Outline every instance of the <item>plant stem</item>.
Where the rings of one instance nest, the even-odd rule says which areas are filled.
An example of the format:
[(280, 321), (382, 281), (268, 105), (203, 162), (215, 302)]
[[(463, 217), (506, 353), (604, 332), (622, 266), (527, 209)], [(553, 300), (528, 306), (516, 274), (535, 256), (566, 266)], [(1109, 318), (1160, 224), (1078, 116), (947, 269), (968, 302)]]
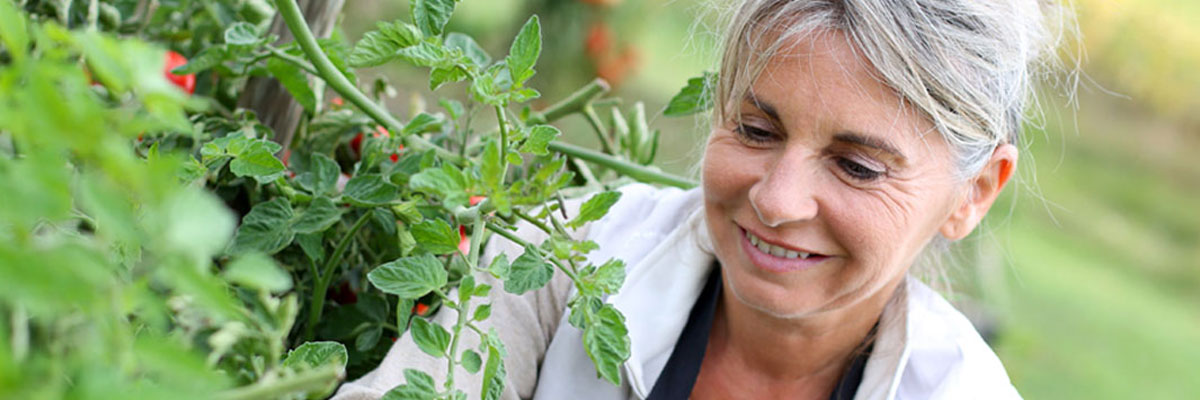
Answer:
[(697, 186), (696, 182), (623, 160), (592, 150), (557, 141), (549, 143), (548, 149), (609, 168), (643, 182), (662, 184), (687, 189)]
[(503, 107), (496, 105), (495, 109), (499, 126), (500, 136), (500, 152), (501, 172), (500, 176), (502, 182), (507, 174), (508, 161), (507, 160), (508, 133), (506, 112)]
[(599, 77), (571, 94), (566, 98), (529, 117), (528, 124), (543, 124), (553, 122), (565, 116), (582, 110), (584, 106), (590, 103), (597, 97), (609, 91), (611, 86), (605, 81)]
[(598, 140), (600, 141), (603, 152), (610, 155), (615, 154), (615, 146), (610, 139), (609, 135), (605, 131), (599, 118), (596, 114), (593, 107), (589, 105), (583, 105), (582, 113), (589, 124), (593, 129), (597, 135)]
[(314, 76), (320, 76), (320, 74), (314, 66), (306, 61), (300, 58), (287, 53), (273, 46), (266, 46), (272, 56), (274, 56), (282, 60), (289, 62), (302, 69)]
[(467, 299), (461, 303), (456, 311), (457, 315), (457, 321), (453, 328), (453, 333), (449, 350), (447, 357), (447, 372), (445, 386), (446, 391), (452, 391), (454, 387), (455, 367), (458, 362), (457, 355), (459, 342), (462, 335), (462, 328), (468, 323), (467, 319), (470, 309), (470, 296), (468, 295)]
[(365, 213), (359, 218), (336, 246), (334, 252), (330, 254), (325, 264), (316, 278), (316, 284), (313, 290), (309, 317), (302, 340), (312, 340), (315, 326), (319, 322), (322, 312), (328, 286), (331, 282), (338, 262), (349, 243), (369, 218), (370, 212)]
[(541, 230), (548, 234), (556, 232), (544, 223), (521, 211), (513, 208), (513, 214), (519, 218), (524, 220), (532, 224)]
[[(274, 0), (277, 9), (301, 49), (313, 64), (322, 79), (345, 99), (356, 105), (366, 114), (392, 132), (403, 132), (404, 124), (395, 118), (381, 106), (374, 102), (349, 81), (336, 67), (320, 47), (315, 37), (308, 26), (298, 5), (295, 0)], [(402, 140), (406, 146), (420, 150), (434, 149), (441, 158), (460, 165), (464, 162), (462, 158), (416, 135), (405, 135)]]
[(278, 380), (260, 381), (253, 384), (219, 393), (216, 398), (223, 400), (252, 400), (281, 397), (282, 395), (309, 391), (322, 388), (335, 382), (341, 378), (344, 373), (335, 366), (327, 366), (304, 371), (292, 376)]

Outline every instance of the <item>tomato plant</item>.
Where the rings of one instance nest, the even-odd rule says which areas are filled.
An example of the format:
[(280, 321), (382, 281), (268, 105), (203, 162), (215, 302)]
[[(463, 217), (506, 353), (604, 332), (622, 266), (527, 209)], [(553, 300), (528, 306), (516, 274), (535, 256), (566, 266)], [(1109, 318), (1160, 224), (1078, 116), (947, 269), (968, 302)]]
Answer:
[[(571, 321), (606, 347), (591, 353), (600, 377), (616, 383), (629, 345), (619, 313), (603, 301), (623, 280), (620, 259), (589, 265), (586, 255), (596, 244), (572, 238), (572, 230), (603, 216), (620, 197), (612, 185), (629, 178), (683, 187), (692, 183), (645, 166), (653, 160), (659, 133), (649, 131), (640, 102), (624, 113), (615, 102), (597, 103), (607, 86), (598, 80), (540, 111), (522, 105), (541, 95), (527, 83), (542, 52), (540, 25), (535, 15), (517, 32), (505, 57), (493, 58), (469, 36), (444, 30), (457, 0), (413, 0), (410, 21), (387, 21), (355, 43), (313, 37), (294, 1), (93, 1), (86, 7), (72, 2), (0, 0), (0, 273), (0, 393), (16, 398), (320, 398), (330, 394), (340, 380), (356, 377), (377, 365), (396, 337), (410, 333), (421, 348), (453, 367), (470, 359), (469, 370), (485, 374), (484, 398), (494, 398), (503, 384), (503, 344), (476, 324), (489, 316), (491, 292), (523, 293), (543, 287), (555, 272), (568, 275), (578, 290), (570, 305)], [(362, 90), (356, 69), (395, 62), (429, 70), (429, 88), (465, 89), (468, 102), (439, 98), (437, 108), (395, 115)], [(254, 112), (238, 107), (238, 98), (250, 77), (274, 77), (304, 109), (295, 138), (286, 150)], [(602, 151), (583, 149), (557, 140), (561, 132), (552, 123), (570, 114), (588, 119), (602, 143)], [(480, 264), (481, 247), (494, 234), (521, 244), (525, 253)], [(439, 389), (403, 385), (395, 390), (425, 398), (462, 398), (451, 374)], [(704, 108), (703, 90), (690, 86), (669, 107), (676, 115)], [(545, 243), (529, 243), (512, 233), (520, 221), (548, 232)], [(296, 41), (281, 45), (267, 30), (273, 16), (284, 21)], [(589, 196), (573, 219), (559, 217), (563, 197)], [(461, 316), (447, 328), (427, 322), (441, 308)], [(482, 347), (457, 349), (458, 337), (480, 334)], [(485, 126), (473, 115), (492, 112), (496, 122)], [(482, 282), (486, 273), (504, 286), (496, 289)], [(609, 125), (598, 118), (605, 106), (611, 117)]]

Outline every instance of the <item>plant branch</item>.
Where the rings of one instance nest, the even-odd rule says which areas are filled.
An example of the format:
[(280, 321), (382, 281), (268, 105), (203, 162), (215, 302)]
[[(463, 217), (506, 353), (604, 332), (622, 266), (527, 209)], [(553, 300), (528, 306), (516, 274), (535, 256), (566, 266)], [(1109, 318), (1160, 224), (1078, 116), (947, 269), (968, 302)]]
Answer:
[[(492, 223), (488, 223), (486, 228), (516, 243), (524, 248), (532, 248), (540, 252), (541, 250), (534, 246), (530, 243), (519, 237), (514, 233), (504, 228)], [(543, 253), (543, 258), (549, 260), (563, 272), (574, 281), (578, 283), (579, 279), (576, 274), (559, 263), (556, 259), (544, 257)]]
[(598, 140), (600, 141), (603, 152), (607, 154), (615, 154), (615, 146), (608, 134), (606, 133), (601, 121), (591, 105), (587, 105), (585, 104), (582, 110), (582, 113), (589, 124), (593, 129), (597, 135)]
[(687, 189), (697, 186), (695, 182), (651, 168), (627, 161), (618, 159), (609, 155), (559, 141), (549, 143), (548, 148), (553, 151), (600, 165), (609, 168), (643, 182), (660, 184)]
[(287, 53), (276, 47), (268, 45), (267, 48), (270, 54), (282, 60), (289, 62), (302, 69), (314, 76), (320, 76), (319, 71), (314, 66), (303, 59)]
[(316, 279), (312, 295), (309, 318), (305, 329), (304, 340), (312, 339), (315, 327), (321, 316), (328, 286), (331, 282), (336, 267), (345, 249), (361, 228), (368, 220), (371, 212), (364, 212), (364, 214), (359, 218), (336, 246), (334, 252), (330, 254)]
[[(274, 2), (281, 16), (301, 49), (313, 64), (322, 79), (345, 99), (357, 106), (366, 114), (392, 132), (403, 132), (404, 125), (381, 106), (374, 102), (348, 80), (336, 67), (320, 47), (315, 37), (308, 26), (298, 5), (295, 0), (275, 0)], [(461, 157), (416, 135), (405, 135), (402, 139), (406, 146), (420, 150), (433, 149), (444, 159), (460, 165), (464, 162)]]
[(590, 103), (597, 97), (609, 91), (611, 86), (605, 81), (599, 77), (573, 93), (564, 99), (529, 117), (528, 124), (543, 124), (553, 122), (569, 114), (581, 111), (585, 105)]

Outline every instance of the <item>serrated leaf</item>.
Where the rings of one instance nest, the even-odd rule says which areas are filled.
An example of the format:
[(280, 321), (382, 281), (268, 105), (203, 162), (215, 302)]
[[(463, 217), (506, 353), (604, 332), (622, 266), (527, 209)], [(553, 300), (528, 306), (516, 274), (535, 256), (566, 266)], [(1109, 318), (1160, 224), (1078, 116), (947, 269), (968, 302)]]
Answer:
[(602, 218), (608, 211), (621, 197), (621, 193), (616, 191), (605, 191), (592, 196), (582, 205), (578, 214), (566, 224), (570, 227), (578, 228), (588, 222)]
[(427, 219), (417, 224), (413, 225), (410, 231), (418, 243), (420, 247), (434, 254), (450, 254), (458, 251), (459, 235), (448, 223), (440, 219)]
[(382, 335), (382, 328), (377, 326), (360, 333), (355, 340), (355, 348), (360, 352), (365, 352), (375, 347), (378, 343)]
[(325, 195), (334, 193), (337, 181), (340, 174), (340, 167), (333, 159), (324, 154), (318, 153), (313, 153), (310, 159), (309, 167), (309, 171), (303, 173), (296, 178), (296, 183), (302, 188), (308, 191), (314, 195)]
[(289, 202), (282, 198), (276, 198), (269, 201), (257, 204), (251, 210), (243, 219), (235, 235), (230, 252), (236, 254), (251, 250), (257, 250), (269, 255), (276, 253), (291, 243), (294, 233), (289, 226), (294, 214)]
[(407, 385), (412, 386), (420, 390), (431, 393), (436, 393), (437, 391), (434, 380), (431, 376), (424, 372), (416, 369), (405, 369), (403, 372)]
[(598, 375), (613, 384), (619, 386), (621, 381), (620, 372), (620, 365), (629, 358), (630, 346), (627, 329), (623, 315), (611, 305), (605, 304), (594, 316), (593, 323), (584, 330), (583, 340), (586, 351), (596, 368)]
[(449, 48), (461, 50), (466, 57), (477, 67), (483, 68), (491, 63), (491, 58), (482, 47), (478, 45), (472, 37), (461, 33), (453, 32), (446, 35), (445, 46)]
[(240, 177), (251, 177), (261, 184), (269, 183), (282, 175), (286, 168), (281, 161), (277, 159), (267, 147), (263, 146), (254, 146), (247, 152), (237, 155), (234, 160), (230, 162), (229, 166), (231, 172)]
[(663, 115), (670, 116), (684, 116), (693, 114), (708, 110), (712, 107), (712, 99), (717, 75), (706, 71), (702, 76), (698, 77), (690, 78), (685, 86), (670, 100), (666, 109)]
[(315, 95), (310, 86), (307, 78), (304, 72), (298, 67), (290, 62), (284, 61), (276, 57), (272, 57), (267, 60), (266, 65), (267, 69), (291, 95), (295, 100), (305, 108), (310, 113), (314, 112), (316, 102)]
[(535, 14), (526, 22), (512, 43), (509, 54), (506, 61), (514, 86), (519, 86), (535, 74), (533, 68), (541, 52), (542, 42), (539, 19)]
[(460, 362), (464, 369), (473, 374), (479, 371), (483, 363), (481, 356), (473, 350), (468, 349), (463, 352)]
[(468, 73), (457, 66), (441, 68), (443, 67), (434, 68), (430, 73), (430, 90), (435, 91), (443, 85), (447, 83), (458, 82), (464, 80), (469, 77)]
[(452, 165), (445, 164), (441, 167), (435, 168), (427, 168), (416, 174), (411, 177), (409, 183), (410, 188), (414, 190), (436, 195), (443, 197), (448, 197), (461, 194), (465, 197), (466, 183), (466, 178), (461, 171)]
[(396, 325), (398, 329), (397, 337), (401, 337), (408, 331), (409, 323), (413, 315), (413, 308), (416, 302), (414, 299), (398, 298), (396, 305)]
[(232, 24), (224, 33), (225, 44), (243, 46), (251, 46), (259, 43), (260, 38), (254, 25), (246, 22), (239, 21)]
[(482, 182), (492, 196), (502, 191), (505, 172), (500, 157), (500, 146), (498, 142), (494, 140), (490, 140), (485, 145), (483, 153), (480, 162), (480, 173)]
[(367, 67), (381, 65), (398, 57), (398, 50), (412, 46), (421, 40), (421, 34), (415, 26), (399, 21), (390, 23), (378, 23), (377, 30), (368, 32), (362, 38), (354, 47), (347, 59), (348, 63), (354, 67)]
[(397, 58), (401, 59), (415, 66), (428, 67), (436, 67), (445, 66), (447, 55), (445, 48), (437, 44), (426, 42), (421, 42), (415, 45), (398, 50), (395, 54)]
[(504, 285), (505, 291), (515, 294), (522, 294), (528, 291), (543, 288), (553, 275), (553, 265), (546, 261), (536, 247), (527, 246), (524, 253), (512, 262), (509, 273)]
[(537, 155), (545, 155), (549, 154), (547, 147), (549, 143), (556, 139), (561, 133), (558, 128), (548, 125), (537, 125), (530, 128), (529, 132), (525, 141), (521, 147), (521, 152), (531, 153)]
[(274, 260), (260, 253), (251, 252), (238, 257), (226, 267), (222, 274), (226, 280), (242, 286), (277, 293), (286, 291), (292, 288), (292, 279), (290, 275), (276, 264)]
[(441, 357), (445, 356), (451, 337), (449, 332), (444, 328), (436, 323), (432, 323), (422, 318), (417, 318), (412, 321), (411, 332), (413, 340), (422, 351), (434, 357)]
[(406, 385), (400, 385), (388, 391), (380, 400), (436, 400), (436, 393), (425, 391), (410, 385), (404, 384)]
[(386, 293), (394, 294), (404, 299), (417, 299), (447, 284), (448, 274), (440, 262), (432, 255), (426, 254), (421, 256), (406, 257), (381, 265), (368, 273), (368, 280), (377, 288)]
[(443, 31), (444, 27), (449, 21), (457, 0), (412, 0), (410, 3), (410, 13), (414, 23), (421, 31), (426, 36), (433, 36), (440, 35)]
[(387, 204), (397, 199), (399, 189), (380, 175), (376, 174), (370, 174), (355, 176), (348, 181), (343, 192), (344, 196), (349, 199), (349, 202), (357, 206), (364, 207), (373, 207)]
[(316, 264), (321, 264), (324, 260), (325, 255), (324, 251), (324, 247), (322, 243), (322, 236), (319, 232), (312, 234), (303, 234), (295, 235), (295, 242), (300, 245), (303, 252)]
[(290, 351), (282, 364), (285, 367), (293, 368), (295, 370), (306, 370), (328, 365), (335, 365), (342, 369), (345, 367), (348, 357), (346, 349), (341, 343), (328, 341), (322, 341), (320, 342), (307, 342), (295, 349)]
[(312, 200), (307, 208), (301, 212), (299, 216), (293, 224), (292, 229), (297, 233), (316, 233), (324, 231), (340, 220), (344, 211), (342, 208), (336, 206), (330, 199), (323, 197), (317, 197)]
[(611, 259), (596, 269), (595, 273), (588, 279), (594, 286), (605, 294), (612, 294), (617, 292), (624, 282), (626, 275), (626, 271), (624, 261), (617, 259)]

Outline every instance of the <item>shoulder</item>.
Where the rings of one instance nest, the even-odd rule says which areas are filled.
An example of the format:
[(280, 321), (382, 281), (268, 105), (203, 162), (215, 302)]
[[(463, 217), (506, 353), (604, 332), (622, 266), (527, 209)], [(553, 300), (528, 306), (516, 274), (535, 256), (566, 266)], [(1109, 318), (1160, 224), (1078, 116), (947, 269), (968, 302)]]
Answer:
[(910, 278), (907, 287), (907, 327), (906, 344), (908, 357), (904, 367), (897, 393), (897, 399), (944, 399), (967, 398), (994, 399), (1020, 399), (1019, 395), (1010, 382), (1007, 373), (997, 356), (977, 332), (969, 320), (939, 294), (918, 280)]

